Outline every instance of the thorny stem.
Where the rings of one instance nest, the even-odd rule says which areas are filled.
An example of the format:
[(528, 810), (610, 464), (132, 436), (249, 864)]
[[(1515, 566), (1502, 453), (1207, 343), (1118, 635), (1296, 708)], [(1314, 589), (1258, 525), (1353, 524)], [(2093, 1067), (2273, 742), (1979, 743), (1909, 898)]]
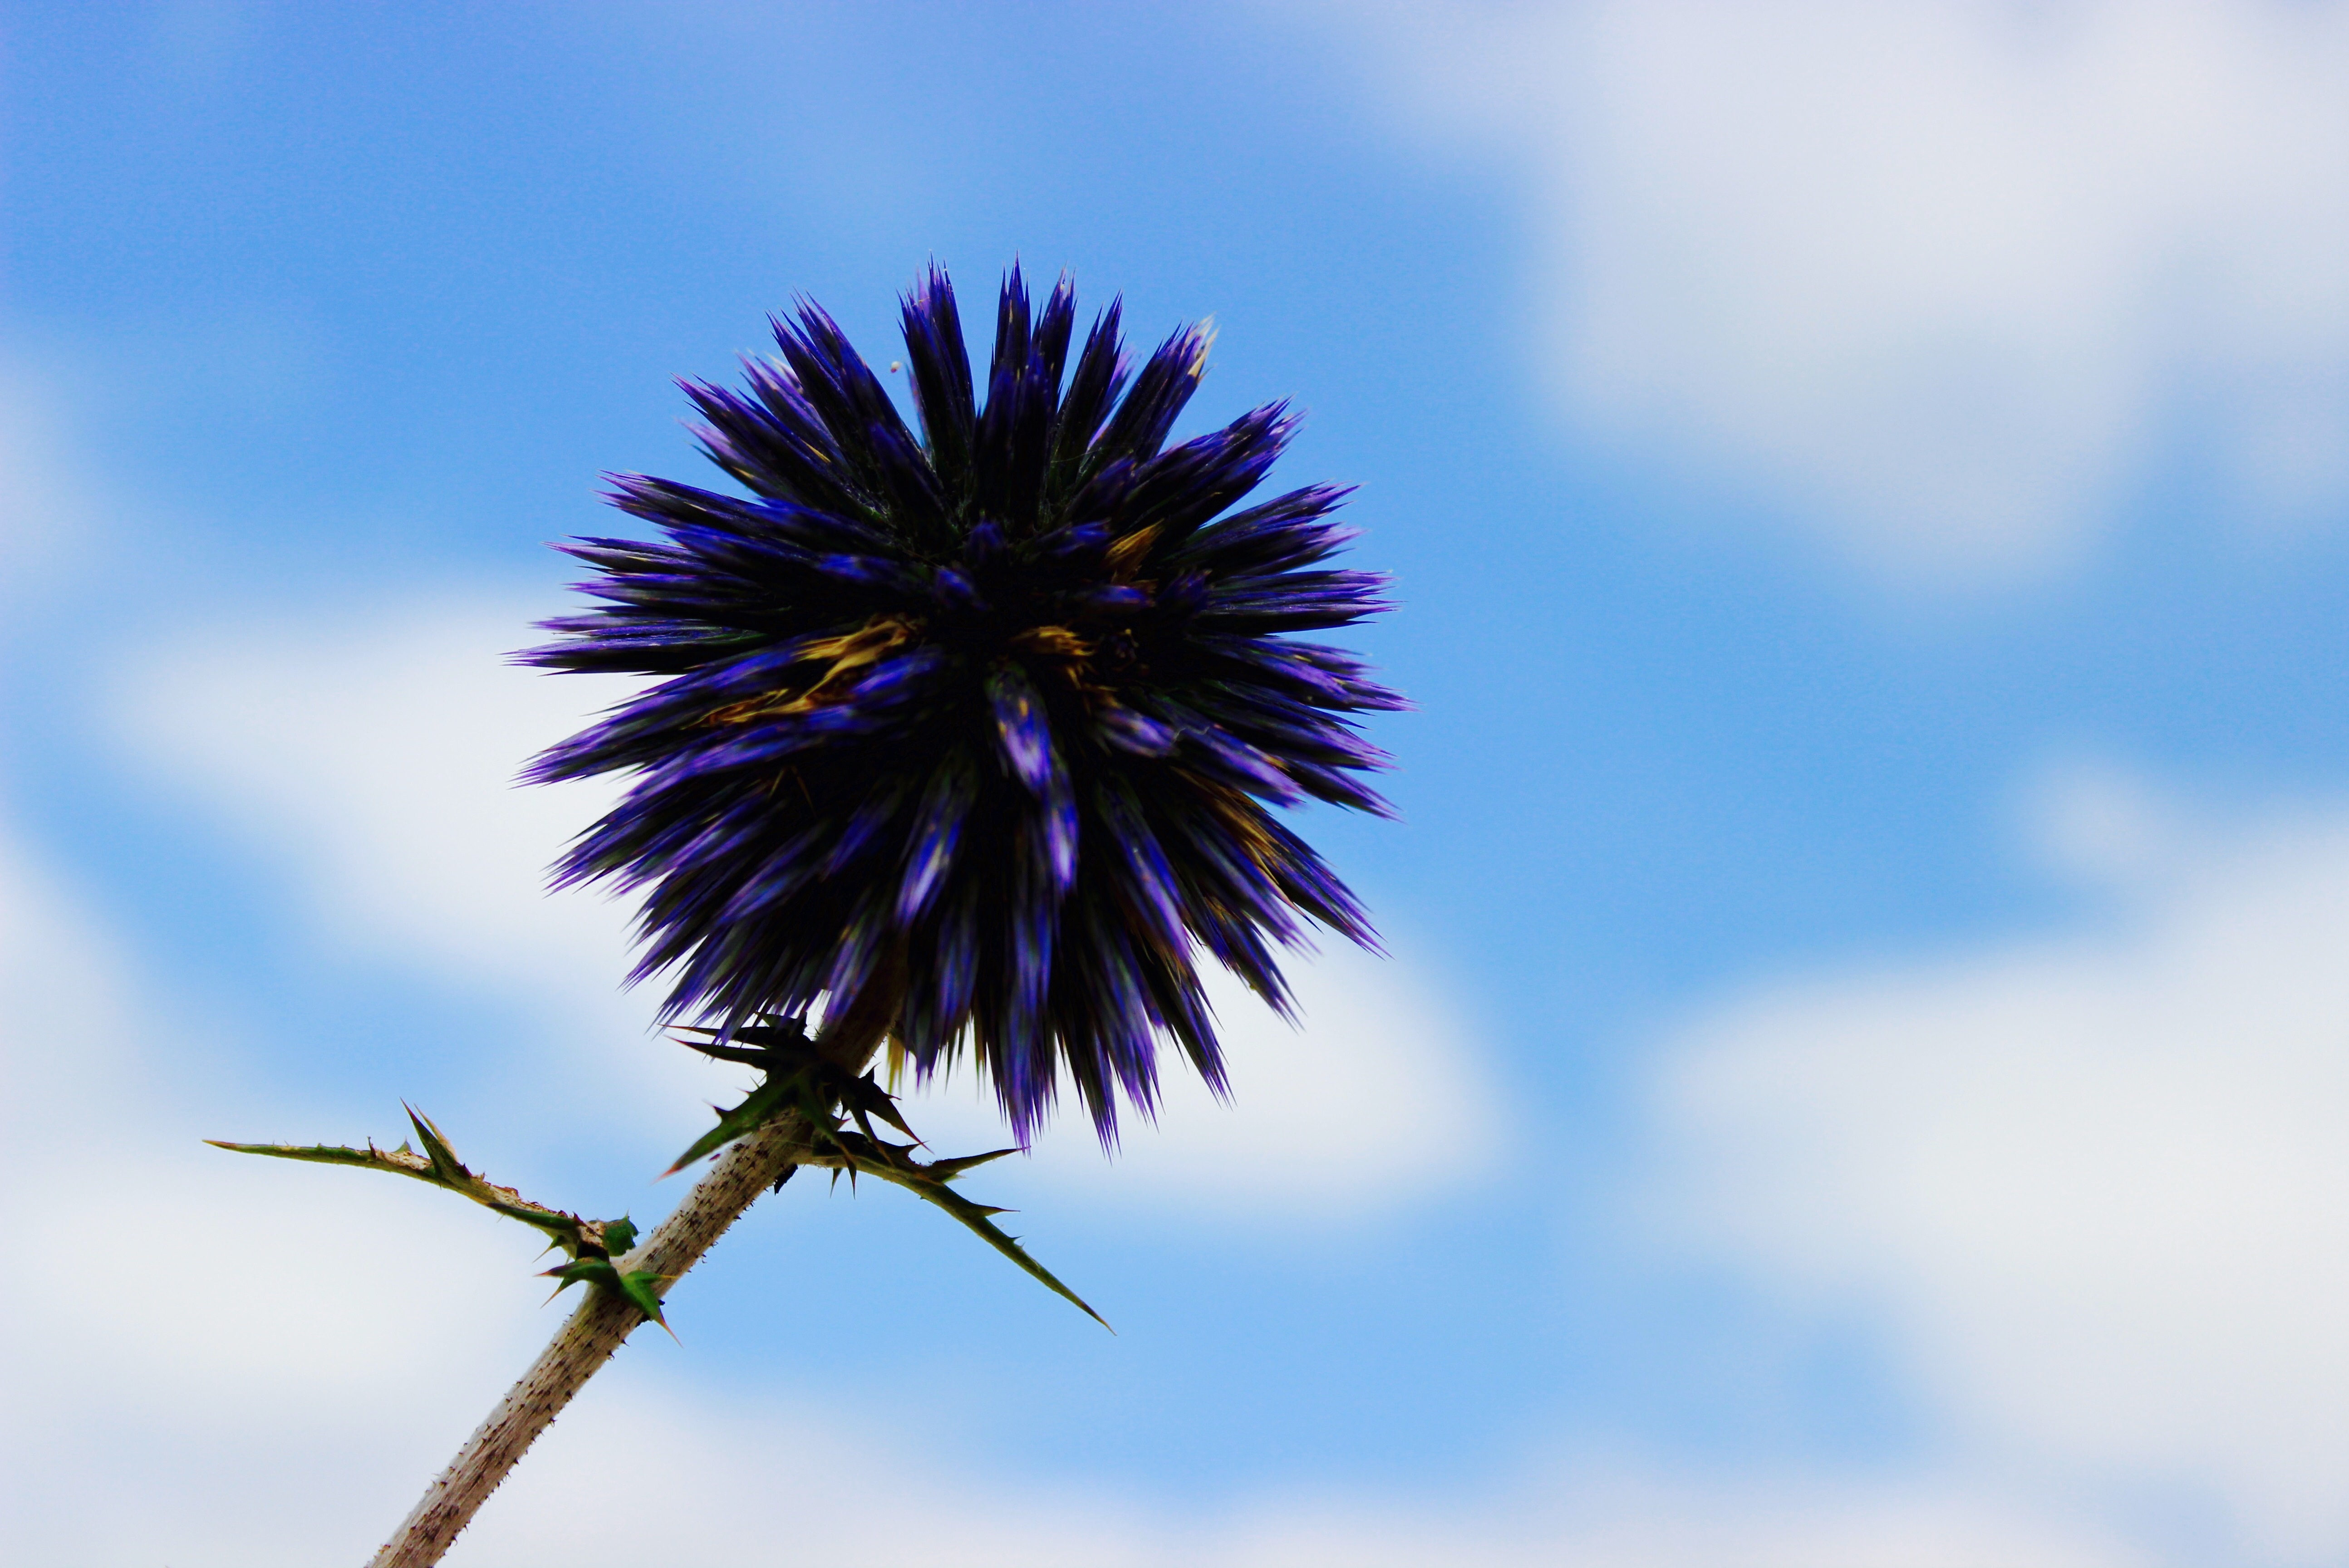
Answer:
[[(646, 1318), (616, 1291), (598, 1284), (431, 1485), (395, 1534), (371, 1561), (370, 1568), (432, 1568), (536, 1438)], [(766, 1126), (724, 1150), (683, 1202), (639, 1246), (615, 1264), (620, 1273), (652, 1270), (668, 1285), (689, 1270), (761, 1193), (775, 1186), (807, 1150), (810, 1128), (793, 1113)], [(885, 965), (845, 1010), (828, 1020), (814, 1044), (822, 1054), (854, 1073), (864, 1069), (893, 1024), (904, 984), (898, 964)]]

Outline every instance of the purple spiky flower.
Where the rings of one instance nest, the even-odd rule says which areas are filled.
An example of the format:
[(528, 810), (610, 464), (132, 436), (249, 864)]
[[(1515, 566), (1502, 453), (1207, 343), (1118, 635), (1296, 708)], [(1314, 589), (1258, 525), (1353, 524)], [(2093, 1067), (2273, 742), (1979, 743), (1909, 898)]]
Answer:
[(1169, 1035), (1219, 1093), (1225, 1071), (1193, 958), (1202, 947), (1284, 1013), (1289, 999), (1270, 944), (1300, 944), (1299, 913), (1368, 946), (1373, 939), (1358, 902), (1309, 848), (1265, 810), (1310, 797), (1387, 814), (1357, 775), (1385, 761), (1345, 714), (1402, 706), (1349, 653), (1288, 638), (1381, 611), (1380, 576), (1319, 568), (1352, 535), (1330, 519), (1346, 490), (1317, 484), (1228, 514), (1265, 477), (1296, 425), (1278, 402), (1169, 450), (1167, 433), (1204, 375), (1208, 334), (1185, 326), (1131, 375), (1114, 302), (1095, 321), (1063, 385), (1076, 309), (1066, 277), (1034, 315), (1016, 265), (1003, 284), (985, 403), (978, 402), (949, 280), (936, 266), (903, 304), (904, 334), (919, 440), (829, 315), (809, 302), (774, 326), (781, 361), (745, 360), (746, 391), (680, 382), (707, 423), (694, 433), (750, 500), (637, 475), (612, 476), (611, 502), (658, 527), (663, 541), (587, 539), (562, 547), (597, 569), (595, 610), (543, 624), (563, 639), (523, 656), (544, 667), (667, 676), (533, 763), (533, 782), (627, 771), (631, 789), (563, 858), (557, 881), (646, 888), (636, 979), (673, 971), (664, 1017), (703, 1016), (730, 1027), (858, 993), (886, 962), (905, 978), (893, 1037), (923, 1074), (970, 1048), (1024, 1144), (1067, 1073), (1105, 1140), (1113, 1136), (1117, 1096), (1153, 1106), (1157, 1037)]

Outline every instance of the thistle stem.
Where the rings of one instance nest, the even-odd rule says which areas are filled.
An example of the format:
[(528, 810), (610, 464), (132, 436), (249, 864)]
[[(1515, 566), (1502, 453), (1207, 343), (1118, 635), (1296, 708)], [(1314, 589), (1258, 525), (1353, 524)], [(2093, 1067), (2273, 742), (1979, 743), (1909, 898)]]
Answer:
[[(616, 1290), (595, 1284), (560, 1331), (433, 1482), (394, 1535), (371, 1560), (370, 1568), (432, 1568), (538, 1436), (646, 1317)], [(728, 1148), (672, 1213), (616, 1266), (621, 1274), (650, 1269), (670, 1285), (692, 1267), (760, 1194), (776, 1185), (807, 1148), (810, 1128), (793, 1113), (769, 1124)], [(894, 963), (825, 1025), (814, 1045), (824, 1056), (853, 1072), (862, 1071), (875, 1054), (895, 1016), (903, 983)]]

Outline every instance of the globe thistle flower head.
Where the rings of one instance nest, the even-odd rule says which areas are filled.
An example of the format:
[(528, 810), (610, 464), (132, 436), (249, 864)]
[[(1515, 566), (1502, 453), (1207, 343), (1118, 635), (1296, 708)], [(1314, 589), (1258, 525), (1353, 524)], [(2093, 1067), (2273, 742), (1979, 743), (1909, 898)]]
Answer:
[(1290, 1005), (1274, 947), (1304, 944), (1303, 917), (1371, 946), (1363, 910), (1334, 873), (1267, 809), (1316, 799), (1387, 814), (1360, 775), (1385, 762), (1348, 715), (1403, 706), (1348, 652), (1290, 638), (1378, 613), (1383, 578), (1322, 564), (1351, 536), (1330, 517), (1346, 490), (1316, 484), (1233, 511), (1263, 480), (1295, 428), (1282, 403), (1170, 449), (1168, 433), (1204, 374), (1208, 333), (1181, 328), (1134, 371), (1122, 348), (1115, 302), (1075, 346), (1075, 295), (1064, 277), (1035, 311), (1016, 265), (1002, 285), (984, 398), (975, 385), (951, 284), (936, 266), (904, 301), (905, 362), (919, 436), (829, 315), (808, 301), (773, 325), (780, 359), (745, 361), (742, 388), (685, 381), (703, 449), (747, 497), (636, 475), (612, 475), (608, 500), (658, 529), (658, 540), (585, 539), (562, 548), (595, 568), (594, 610), (543, 623), (560, 640), (522, 656), (546, 668), (664, 676), (532, 764), (535, 782), (620, 771), (630, 788), (558, 863), (557, 881), (643, 891), (637, 979), (671, 975), (664, 1017), (704, 1016), (729, 1029), (903, 978), (893, 1040), (923, 1076), (969, 1052), (1024, 1144), (1066, 1078), (1108, 1142), (1120, 1098), (1147, 1111), (1155, 1102), (1158, 1045), (1170, 1038), (1219, 1094), (1225, 1069), (1195, 963), (1204, 951), (1286, 1014)]

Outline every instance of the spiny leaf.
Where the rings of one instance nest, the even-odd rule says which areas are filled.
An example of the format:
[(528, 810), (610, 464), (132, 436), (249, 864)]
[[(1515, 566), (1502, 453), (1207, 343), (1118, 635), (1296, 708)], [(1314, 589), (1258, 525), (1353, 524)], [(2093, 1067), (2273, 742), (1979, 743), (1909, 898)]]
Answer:
[(457, 1187), (471, 1180), (473, 1175), (458, 1159), (436, 1127), (425, 1117), (403, 1101), (403, 1107), (434, 1169), (448, 1185)]
[(1018, 1239), (1008, 1234), (992, 1223), (989, 1216), (1009, 1211), (973, 1204), (943, 1185), (924, 1183), (910, 1187), (921, 1197), (940, 1207), (1050, 1290), (1063, 1297), (1112, 1333), (1115, 1330), (1102, 1316), (1023, 1248)]
[[(766, 1066), (767, 1052), (722, 1044), (714, 1039), (705, 1042), (678, 1038), (674, 1042), (714, 1059), (754, 1066)], [(695, 1031), (715, 1035), (715, 1031)]]
[(754, 1089), (738, 1106), (719, 1112), (718, 1124), (696, 1140), (662, 1175), (672, 1175), (735, 1140), (753, 1132), (792, 1105), (799, 1085), (795, 1076), (770, 1078)]
[(229, 1150), (284, 1159), (382, 1169), (440, 1184), (427, 1162), (415, 1156), (419, 1169), (399, 1162), (399, 1157), (408, 1153), (405, 1148), (388, 1151), (378, 1150), (370, 1145), (366, 1150), (347, 1146), (248, 1144), (205, 1139), (205, 1143)]
[(936, 1159), (927, 1162), (929, 1169), (939, 1174), (942, 1180), (951, 1181), (970, 1169), (1019, 1151), (1015, 1146), (971, 1156)]
[[(895, 1098), (880, 1087), (870, 1070), (856, 1078), (808, 1050), (800, 1020), (785, 1019), (735, 1030), (740, 1046), (721, 1042), (716, 1031), (698, 1027), (678, 1031), (709, 1037), (707, 1041), (680, 1039), (678, 1043), (719, 1059), (761, 1066), (768, 1076), (738, 1106), (719, 1111), (718, 1124), (695, 1141), (663, 1175), (673, 1174), (730, 1142), (794, 1110), (808, 1123), (808, 1141), (801, 1162), (830, 1165), (834, 1183), (844, 1170), (854, 1187), (860, 1173), (878, 1176), (943, 1209), (1046, 1286), (1110, 1329), (1107, 1321), (993, 1222), (992, 1216), (1010, 1211), (970, 1202), (947, 1185), (969, 1169), (1015, 1151), (1009, 1148), (971, 1156), (922, 1162), (910, 1152), (922, 1142), (896, 1109)], [(904, 1145), (887, 1143), (874, 1135), (875, 1118), (913, 1141)], [(843, 1112), (856, 1124), (856, 1132), (842, 1131)]]
[(909, 1146), (894, 1146), (848, 1133), (835, 1136), (853, 1174), (857, 1169), (900, 1186), (947, 1212), (1027, 1273), (1113, 1333), (1106, 1320), (992, 1222), (990, 1216), (1012, 1211), (971, 1202), (947, 1185), (949, 1179), (972, 1166), (1012, 1151), (1006, 1150), (926, 1164), (910, 1158)]
[(724, 1044), (719, 1031), (699, 1026), (674, 1026), (676, 1034), (695, 1034), (709, 1037), (707, 1043), (682, 1038), (676, 1042), (714, 1058), (765, 1067), (780, 1066), (784, 1058), (804, 1056), (809, 1044), (802, 1019), (760, 1014), (768, 1023), (735, 1028), (730, 1037), (742, 1045)]
[(660, 1325), (676, 1340), (674, 1330), (666, 1321), (657, 1288), (664, 1277), (651, 1270), (637, 1270), (623, 1274), (605, 1258), (586, 1258), (543, 1272), (541, 1277), (555, 1278), (559, 1283), (548, 1299), (550, 1303), (573, 1284), (581, 1284), (615, 1289), (647, 1319)]
[(550, 1302), (573, 1284), (613, 1283), (617, 1279), (616, 1271), (608, 1260), (600, 1258), (584, 1258), (542, 1272), (540, 1277), (554, 1278), (560, 1282), (549, 1298)]
[(876, 1116), (918, 1145), (922, 1142), (895, 1109), (895, 1097), (880, 1088), (871, 1071), (851, 1083), (843, 1100), (868, 1138), (873, 1135), (865, 1120), (866, 1115)]
[(878, 1088), (869, 1072), (859, 1078), (802, 1047), (794, 1019), (792, 1030), (757, 1026), (739, 1030), (737, 1037), (780, 1038), (782, 1043), (750, 1050), (684, 1040), (678, 1042), (719, 1058), (754, 1063), (766, 1070), (766, 1078), (734, 1108), (719, 1109), (719, 1123), (700, 1137), (662, 1175), (673, 1174), (730, 1143), (793, 1111), (810, 1125), (814, 1139), (826, 1141), (839, 1124), (843, 1107), (869, 1138), (873, 1115), (920, 1142), (895, 1109), (893, 1098)]
[(674, 1330), (667, 1324), (657, 1288), (663, 1277), (650, 1270), (637, 1270), (617, 1276), (617, 1286), (626, 1298), (647, 1317), (661, 1326), (676, 1340)]
[[(305, 1161), (347, 1165), (388, 1171), (450, 1191), (543, 1233), (551, 1243), (574, 1259), (605, 1251), (612, 1228), (528, 1201), (512, 1189), (499, 1186), (464, 1167), (437, 1127), (411, 1107), (404, 1107), (427, 1153), (416, 1153), (404, 1142), (396, 1150), (317, 1145), (308, 1146), (249, 1144), (207, 1140), (214, 1146), (237, 1151)], [(611, 1223), (624, 1225), (630, 1245), (636, 1234), (633, 1225), (624, 1221)]]
[(501, 1215), (532, 1226), (548, 1235), (551, 1244), (561, 1247), (568, 1255), (577, 1256), (596, 1250), (587, 1233), (589, 1223), (572, 1214), (555, 1212), (522, 1201), (509, 1201), (460, 1188), (452, 1188)]

